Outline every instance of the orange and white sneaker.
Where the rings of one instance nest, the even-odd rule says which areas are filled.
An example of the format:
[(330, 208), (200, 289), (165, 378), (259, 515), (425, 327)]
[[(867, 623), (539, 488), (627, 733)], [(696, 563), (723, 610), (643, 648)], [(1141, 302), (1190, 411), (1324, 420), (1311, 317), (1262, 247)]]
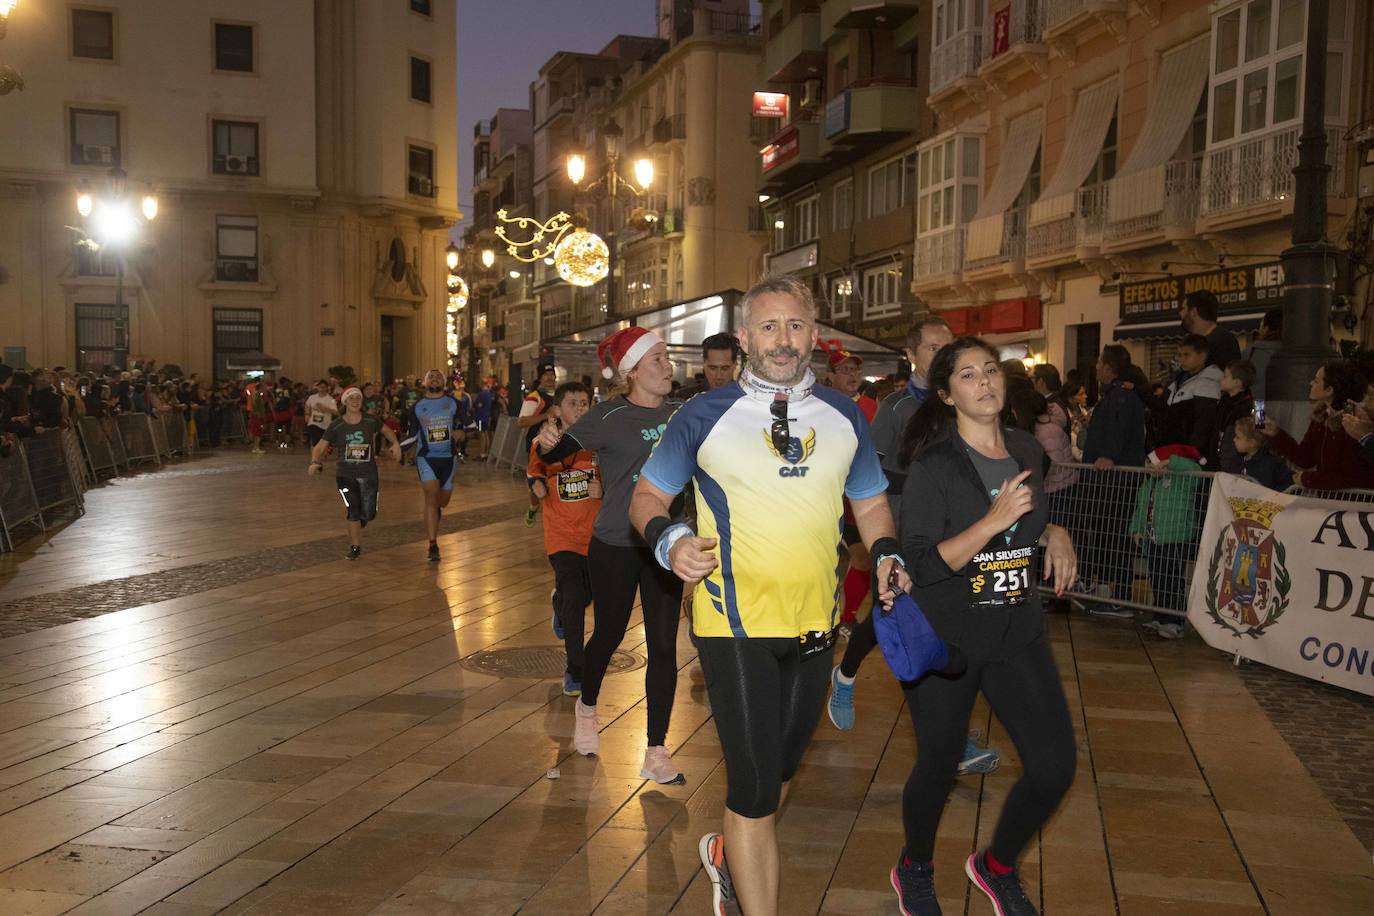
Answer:
[(584, 756), (595, 756), (599, 751), (599, 730), (600, 726), (595, 707), (585, 705), (579, 698), (575, 703), (575, 718), (574, 743), (575, 751)]
[(712, 884), (713, 893), (712, 916), (743, 916), (735, 894), (724, 852), (724, 837), (718, 833), (709, 833), (702, 836), (699, 842), (699, 853), (706, 873)]
[(643, 767), (640, 774), (642, 778), (649, 779), (659, 784), (683, 785), (686, 781), (684, 776), (677, 768), (673, 762), (665, 746), (651, 746), (646, 749)]

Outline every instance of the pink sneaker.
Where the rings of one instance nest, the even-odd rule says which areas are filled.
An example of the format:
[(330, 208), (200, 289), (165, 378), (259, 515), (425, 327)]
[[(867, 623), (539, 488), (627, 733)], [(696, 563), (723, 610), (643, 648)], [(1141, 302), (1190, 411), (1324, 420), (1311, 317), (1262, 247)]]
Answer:
[(686, 781), (684, 775), (676, 768), (665, 746), (651, 746), (646, 749), (644, 762), (641, 772), (641, 777), (652, 780), (659, 784), (684, 785)]
[(574, 746), (577, 752), (584, 756), (596, 756), (599, 750), (599, 730), (600, 726), (595, 707), (587, 706), (579, 698), (575, 704), (575, 719)]

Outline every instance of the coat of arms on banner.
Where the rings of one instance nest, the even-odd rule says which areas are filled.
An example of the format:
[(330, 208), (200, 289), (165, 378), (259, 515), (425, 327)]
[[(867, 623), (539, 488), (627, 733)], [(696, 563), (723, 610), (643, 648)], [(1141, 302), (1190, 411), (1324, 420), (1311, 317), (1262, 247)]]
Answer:
[(1239, 636), (1247, 635), (1257, 638), (1280, 617), (1288, 604), (1291, 578), (1285, 564), (1286, 549), (1272, 532), (1272, 521), (1284, 506), (1254, 498), (1229, 497), (1228, 501), (1233, 511), (1234, 521), (1220, 532), (1209, 567), (1206, 594), (1208, 615), (1220, 626)]

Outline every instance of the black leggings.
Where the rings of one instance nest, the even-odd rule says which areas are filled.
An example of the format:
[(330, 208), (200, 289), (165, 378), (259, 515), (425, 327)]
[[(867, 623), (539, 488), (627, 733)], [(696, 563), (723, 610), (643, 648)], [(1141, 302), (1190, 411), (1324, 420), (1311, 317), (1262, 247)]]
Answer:
[(760, 818), (773, 814), (778, 808), (782, 784), (793, 777), (824, 708), (833, 647), (802, 657), (798, 638), (754, 638), (698, 637), (697, 647), (727, 772), (727, 809), (743, 817)]
[(591, 599), (591, 589), (587, 556), (571, 551), (560, 551), (549, 555), (549, 561), (555, 573), (555, 607), (564, 631), (564, 639), (567, 663), (566, 670), (579, 684), (583, 678), (584, 656), (585, 610)]
[(940, 817), (956, 777), (956, 769), (965, 747), (969, 717), (980, 688), (1015, 745), (1024, 772), (1008, 794), (988, 849), (999, 862), (1011, 865), (1054, 810), (1073, 782), (1077, 754), (1074, 734), (1058, 672), (1045, 635), (1013, 654), (1000, 660), (970, 660), (967, 672), (955, 679), (932, 674), (904, 689), (916, 733), (917, 760), (903, 792), (903, 816), (908, 856), (919, 862), (931, 861)]
[(864, 658), (878, 645), (872, 612), (852, 628), (840, 666), (840, 671), (846, 677), (855, 678)]
[(594, 605), (594, 633), (586, 645), (581, 700), (586, 706), (596, 705), (601, 685), (613, 654), (624, 638), (638, 589), (646, 636), (647, 662), (645, 681), (648, 712), (648, 745), (662, 746), (666, 739), (677, 680), (676, 641), (680, 615), (682, 584), (678, 578), (660, 567), (647, 547), (609, 545), (594, 537), (590, 542), (588, 561), (592, 573), (591, 588)]

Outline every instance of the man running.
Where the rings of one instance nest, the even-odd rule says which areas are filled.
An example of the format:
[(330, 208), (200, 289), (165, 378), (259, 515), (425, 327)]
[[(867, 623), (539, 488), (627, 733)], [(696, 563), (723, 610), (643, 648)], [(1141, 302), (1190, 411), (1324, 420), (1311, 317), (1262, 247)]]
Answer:
[[(525, 396), (517, 422), (518, 427), (526, 430), (523, 454), (527, 454), (544, 421), (553, 416), (554, 392), (556, 381), (555, 367), (553, 361), (542, 361), (537, 367), (537, 386)], [(525, 515), (525, 527), (533, 527), (541, 503), (531, 491), (529, 507)]]
[[(908, 424), (928, 395), (930, 368), (936, 354), (954, 339), (948, 324), (942, 318), (932, 317), (917, 322), (908, 330), (904, 353), (913, 370), (905, 387), (883, 399), (872, 421), (872, 437), (888, 481), (888, 500), (894, 519), (900, 524), (899, 508), (907, 471), (898, 456), (901, 438)], [(855, 722), (854, 687), (859, 667), (878, 642), (871, 613), (851, 632), (841, 663), (833, 670), (827, 712), (832, 724), (844, 731), (852, 729)], [(978, 747), (974, 735), (969, 735), (958, 769), (960, 775), (987, 773), (998, 768), (1001, 756), (995, 749)]]
[[(652, 547), (659, 563), (695, 585), (694, 620), (698, 652), (725, 761), (728, 787), (723, 834), (705, 834), (699, 848), (714, 891), (714, 914), (722, 914), (735, 895), (747, 916), (774, 916), (778, 912), (779, 858), (775, 816), (822, 712), (837, 622), (835, 557), (844, 497), (849, 497), (859, 532), (877, 561), (878, 581), (909, 587), (884, 492), (886, 485), (864, 415), (850, 398), (816, 384), (808, 362), (817, 337), (814, 304), (808, 287), (792, 276), (767, 277), (743, 296), (740, 339), (748, 361), (739, 381), (692, 399), (675, 414), (642, 470), (630, 509), (630, 520)], [(690, 479), (695, 481), (699, 531), (669, 519), (669, 505)], [(886, 586), (877, 600), (888, 604), (897, 594)]]
[[(305, 433), (308, 446), (313, 449), (318, 443), (327, 429), (339, 415), (338, 406), (330, 391), (329, 381), (321, 380), (316, 385), (316, 391), (305, 401), (306, 421)], [(364, 393), (364, 408), (366, 413), (367, 399)]]
[(415, 461), (425, 501), (424, 519), (428, 541), (428, 560), (434, 563), (440, 559), (437, 537), (441, 512), (451, 499), (455, 468), (454, 439), (464, 435), (459, 422), (459, 404), (444, 389), (444, 374), (439, 369), (430, 369), (423, 378), (424, 396), (416, 401), (409, 414), (408, 434), (404, 444), (415, 443)]
[(363, 394), (357, 387), (349, 387), (343, 394), (344, 413), (333, 422), (313, 448), (308, 473), (315, 474), (323, 471), (323, 459), (332, 447), (336, 456), (336, 483), (345, 505), (351, 546), (347, 558), (355, 561), (361, 554), (361, 530), (376, 516), (378, 497), (378, 474), (373, 444), (379, 431), (387, 438), (392, 457), (399, 461), (401, 452), (399, 443), (393, 433), (362, 412)]

